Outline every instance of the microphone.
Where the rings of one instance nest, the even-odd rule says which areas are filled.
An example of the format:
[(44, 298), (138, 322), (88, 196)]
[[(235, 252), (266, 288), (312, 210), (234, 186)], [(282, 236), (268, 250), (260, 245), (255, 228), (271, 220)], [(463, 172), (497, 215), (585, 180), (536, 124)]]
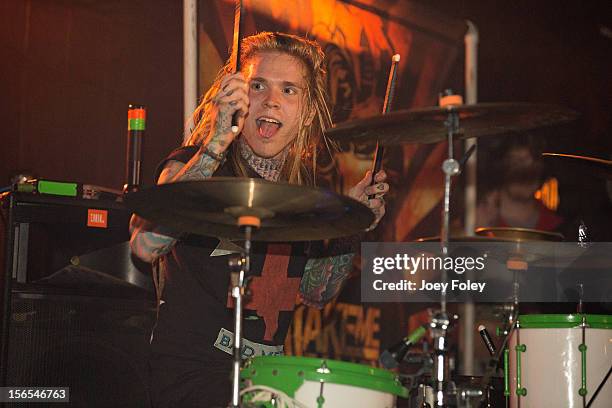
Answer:
[(478, 330), (481, 337), (486, 347), (489, 352), (490, 356), (494, 356), (496, 353), (496, 348), (485, 326), (483, 325), (479, 325)]
[(410, 347), (421, 339), (426, 332), (427, 325), (420, 326), (406, 337), (401, 340), (401, 341), (383, 352), (379, 358), (379, 361), (384, 368), (389, 369), (396, 368), (404, 359)]

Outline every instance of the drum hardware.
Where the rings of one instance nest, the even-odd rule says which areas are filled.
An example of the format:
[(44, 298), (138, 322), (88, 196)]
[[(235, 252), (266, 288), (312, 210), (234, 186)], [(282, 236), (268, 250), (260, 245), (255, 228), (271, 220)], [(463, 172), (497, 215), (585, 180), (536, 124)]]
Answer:
[[(499, 312), (505, 322), (503, 327), (496, 330), (496, 335), (503, 338), (499, 347), (492, 353), (486, 368), (485, 374), (480, 381), (477, 389), (487, 391), (482, 395), (476, 396), (475, 407), (492, 407), (491, 403), (492, 397), (490, 391), (490, 382), (492, 377), (498, 370), (500, 366), (503, 366), (504, 374), (504, 391), (503, 393), (506, 407), (509, 407), (509, 403), (510, 389), (507, 372), (508, 368), (509, 353), (508, 344), (512, 335), (518, 328), (518, 305), (519, 305), (516, 294), (512, 303), (502, 305), (498, 307)], [(490, 354), (493, 349), (489, 349)]]
[(581, 283), (576, 286), (578, 286), (579, 300), (577, 307), (577, 312), (578, 314), (582, 314), (583, 312), (583, 307), (584, 289), (584, 285)]
[(433, 371), (434, 361), (430, 354), (426, 353), (427, 354), (412, 355), (408, 355), (404, 361), (407, 364), (416, 364), (421, 367), (413, 374), (408, 374), (402, 373), (399, 375), (402, 382), (409, 390), (417, 389), (422, 384), (418, 384), (420, 379), (426, 376), (431, 376)]
[(235, 300), (234, 311), (234, 335), (232, 383), (232, 407), (239, 407), (240, 401), (240, 371), (242, 360), (241, 356), (242, 342), (243, 301), (247, 288), (247, 279), (250, 269), (251, 237), (253, 229), (260, 227), (261, 221), (258, 217), (249, 214), (253, 213), (246, 210), (245, 214), (237, 217), (237, 225), (244, 230), (244, 250), (242, 255), (238, 257), (231, 257), (228, 261), (231, 274), (232, 287), (231, 294)]
[[(495, 386), (487, 386), (486, 389), (480, 388), (480, 377), (458, 376), (449, 381), (445, 391), (447, 396), (447, 403), (449, 407), (458, 408), (501, 408), (504, 404), (501, 400), (502, 393), (500, 392), (495, 396), (492, 391), (501, 390), (498, 386), (502, 384), (502, 378), (496, 377), (496, 381)], [(436, 407), (434, 397), (434, 388), (426, 383), (420, 383), (415, 389), (415, 391), (412, 395), (409, 406), (413, 408), (432, 408)]]
[(467, 388), (469, 389), (464, 389), (459, 392), (459, 399), (458, 403), (462, 403), (461, 404), (463, 408), (475, 408), (481, 405), (475, 405), (477, 406), (472, 405), (472, 399), (477, 398), (476, 404), (480, 404), (480, 399), (484, 396), (484, 392), (480, 389), (473, 389)]
[[(582, 398), (583, 406), (584, 408), (586, 405), (587, 386), (586, 377), (586, 353), (587, 349), (586, 342), (586, 330), (587, 324), (585, 315), (582, 315), (581, 318), (581, 325), (580, 323), (582, 341), (578, 348), (581, 354), (581, 386), (579, 390), (579, 394)], [(580, 300), (580, 307), (582, 302)]]
[(583, 248), (587, 247), (588, 237), (588, 229), (586, 225), (583, 220), (580, 220), (580, 224), (578, 228), (578, 240), (579, 246)]
[(478, 328), (478, 331), (485, 346), (491, 357), (494, 356), (497, 350), (485, 326), (481, 324)]
[(424, 384), (420, 384), (418, 388), (418, 408), (432, 408), (434, 401), (433, 392), (432, 388)]
[(409, 350), (409, 348), (421, 339), (425, 333), (427, 326), (424, 325), (420, 326), (406, 337), (396, 344), (386, 350), (385, 349), (379, 358), (380, 364), (385, 368), (390, 369), (397, 368), (398, 364), (402, 362), (406, 356)]
[[(459, 114), (456, 108), (463, 103), (461, 97), (453, 94), (451, 90), (447, 89), (440, 95), (439, 104), (446, 112), (446, 118), (445, 123), (448, 148), (447, 153), (447, 158), (442, 165), (442, 170), (445, 176), (444, 189), (444, 196), (442, 216), (440, 240), (442, 254), (443, 258), (448, 256), (450, 209), (450, 198), (452, 177), (460, 173), (459, 163), (454, 157), (454, 150), (453, 139), (454, 135), (459, 133)], [(442, 289), (440, 299), (440, 310), (431, 315), (430, 326), (433, 340), (434, 356), (435, 392), (435, 402), (439, 408), (448, 404), (445, 397), (445, 388), (448, 381), (447, 334), (451, 321), (447, 313), (446, 289)], [(443, 268), (441, 283), (447, 283), (447, 273)]]

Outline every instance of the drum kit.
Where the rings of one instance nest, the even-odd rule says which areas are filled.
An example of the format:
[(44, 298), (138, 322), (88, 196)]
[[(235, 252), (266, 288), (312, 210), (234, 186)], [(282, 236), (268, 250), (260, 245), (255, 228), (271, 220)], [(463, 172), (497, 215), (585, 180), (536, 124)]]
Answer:
[[(397, 397), (408, 398), (409, 392), (398, 373), (384, 369), (322, 358), (278, 356), (262, 356), (243, 361), (240, 356), (242, 337), (242, 307), (249, 279), (251, 241), (311, 241), (347, 236), (366, 230), (373, 221), (373, 213), (362, 203), (327, 190), (252, 179), (230, 178), (213, 178), (203, 181), (166, 184), (126, 195), (126, 203), (137, 215), (179, 231), (244, 241), (244, 253), (230, 260), (235, 308), (235, 340), (231, 407), (395, 407)], [(447, 311), (445, 293), (441, 293), (440, 306), (418, 337), (428, 330), (433, 341), (429, 382), (419, 384), (408, 404), (412, 407), (492, 407), (501, 399), (506, 407), (612, 407), (612, 385), (609, 381), (612, 348), (612, 316), (583, 314), (557, 315), (519, 315), (519, 300), (517, 295), (508, 309), (501, 348), (492, 352), (490, 371), (476, 383), (456, 384), (449, 376), (450, 339), (447, 334), (455, 318)], [(440, 243), (442, 253), (446, 253), (450, 239), (448, 231), (451, 178), (460, 172), (460, 163), (453, 158), (453, 139), (502, 135), (536, 129), (573, 120), (577, 115), (572, 111), (554, 106), (535, 104), (496, 103), (461, 106), (451, 97), (452, 103), (436, 108), (401, 111), (345, 123), (331, 129), (327, 135), (336, 141), (377, 142), (385, 146), (407, 143), (435, 143), (445, 140), (449, 142), (448, 156), (442, 167), (445, 177), (445, 192)], [(558, 234), (515, 228), (487, 228), (476, 231), (476, 236), (465, 238), (519, 243), (536, 240), (561, 240)], [(569, 156), (572, 161), (582, 162), (608, 177), (612, 174), (612, 162)], [(503, 397), (497, 400), (490, 395), (490, 382), (501, 365), (504, 371)]]

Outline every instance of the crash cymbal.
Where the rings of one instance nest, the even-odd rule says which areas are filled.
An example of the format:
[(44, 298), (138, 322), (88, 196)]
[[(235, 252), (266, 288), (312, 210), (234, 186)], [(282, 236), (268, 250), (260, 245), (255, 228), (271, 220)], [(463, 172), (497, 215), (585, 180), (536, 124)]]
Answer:
[(599, 176), (607, 179), (612, 180), (612, 161), (592, 157), (555, 153), (543, 153), (542, 156), (550, 158), (555, 158), (565, 163), (570, 163), (583, 168), (588, 171), (592, 172), (594, 176)]
[(475, 232), (478, 236), (485, 237), (492, 239), (499, 239), (505, 241), (515, 242), (538, 241), (563, 241), (564, 237), (563, 235), (559, 233), (523, 228), (497, 227), (480, 227), (475, 230)]
[(127, 205), (133, 212), (146, 219), (177, 231), (231, 239), (244, 239), (244, 234), (237, 225), (237, 218), (241, 216), (254, 216), (261, 219), (261, 227), (253, 231), (252, 241), (296, 241), (319, 240), (351, 235), (364, 230), (370, 226), (375, 219), (371, 210), (356, 200), (326, 190), (282, 183), (274, 183), (259, 179), (237, 178), (219, 178), (198, 181), (173, 183), (156, 186), (139, 192), (128, 194), (126, 198)]
[[(397, 145), (407, 143), (435, 143), (447, 140), (447, 131), (445, 124), (448, 114), (447, 108), (424, 108), (426, 109), (403, 110), (377, 116), (349, 121), (336, 125), (326, 133), (330, 138), (340, 142), (366, 143), (379, 141), (384, 145)], [(570, 109), (553, 105), (526, 103), (485, 103), (459, 106), (453, 108), (459, 113), (460, 131), (455, 139), (501, 135), (527, 131), (568, 122), (577, 118), (578, 114)]]

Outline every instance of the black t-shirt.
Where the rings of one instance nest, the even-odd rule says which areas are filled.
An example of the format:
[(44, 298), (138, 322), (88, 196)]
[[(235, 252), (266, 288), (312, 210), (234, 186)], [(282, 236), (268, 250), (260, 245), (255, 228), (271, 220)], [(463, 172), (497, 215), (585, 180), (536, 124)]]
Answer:
[[(232, 255), (211, 256), (220, 243), (218, 238), (190, 235), (179, 240), (163, 259), (166, 278), (158, 322), (152, 340), (154, 384), (157, 370), (165, 370), (163, 379), (158, 379), (158, 387), (171, 388), (172, 377), (182, 382), (197, 374), (184, 372), (195, 365), (204, 364), (211, 375), (221, 375), (231, 364), (231, 345), (228, 340), (234, 330), (233, 307), (228, 259)], [(274, 354), (278, 348), (265, 346), (279, 346), (283, 344), (292, 319), (301, 280), (306, 262), (305, 243), (260, 243), (254, 242), (252, 246), (249, 290), (251, 294), (244, 304), (243, 336), (246, 340), (242, 355)], [(187, 163), (197, 151), (197, 147), (190, 146), (176, 149), (158, 167), (157, 177), (169, 159)], [(213, 176), (235, 176), (230, 163), (226, 161)], [(172, 360), (172, 367), (160, 363), (163, 359)], [(204, 395), (210, 396), (217, 390), (209, 389)], [(254, 172), (249, 177), (260, 177)], [(219, 393), (225, 395), (225, 389)], [(192, 391), (181, 391), (186, 394)], [(176, 363), (182, 361), (186, 364)]]

